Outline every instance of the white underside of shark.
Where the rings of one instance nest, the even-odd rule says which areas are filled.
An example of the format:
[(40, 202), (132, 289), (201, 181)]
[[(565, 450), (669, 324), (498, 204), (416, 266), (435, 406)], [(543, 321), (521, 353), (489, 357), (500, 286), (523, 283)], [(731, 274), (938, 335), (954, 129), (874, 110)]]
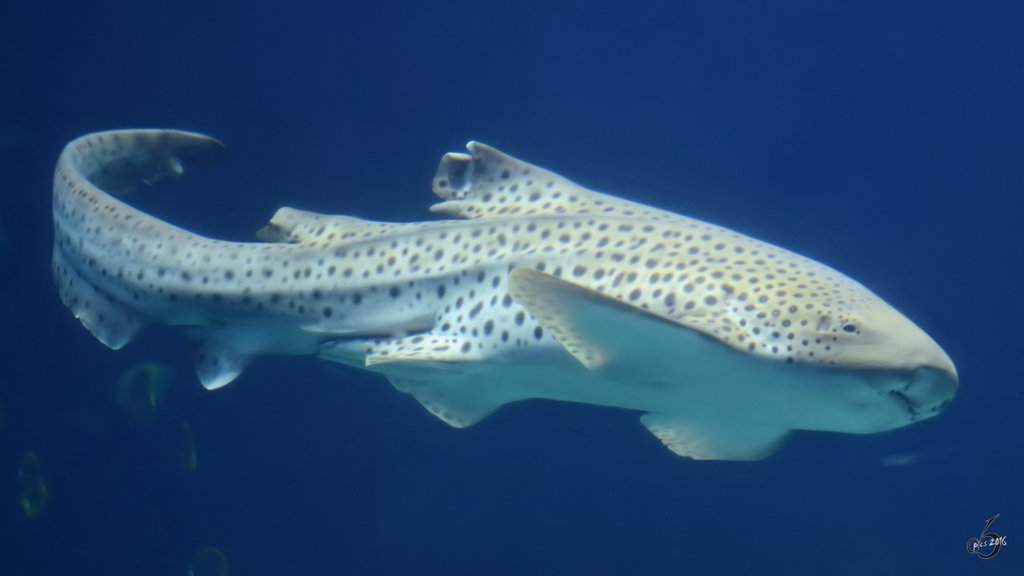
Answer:
[(955, 395), (958, 380), (953, 364), (933, 339), (863, 286), (822, 264), (727, 229), (582, 188), (560, 176), (473, 142), (466, 153), (444, 156), (433, 189), (444, 200), (433, 209), (460, 219), (391, 224), (282, 208), (259, 234), (266, 242), (226, 242), (194, 235), (132, 208), (111, 195), (174, 176), (219, 157), (220, 143), (199, 134), (160, 129), (94, 133), (70, 143), (57, 163), (54, 192), (54, 273), (63, 301), (96, 337), (113, 349), (125, 345), (147, 324), (185, 326), (195, 343), (198, 375), (208, 389), (231, 383), (257, 356), (310, 355), (380, 373), (449, 425), (469, 426), (506, 404), (533, 397), (610, 406), (642, 412), (641, 422), (673, 452), (696, 459), (754, 460), (770, 455), (793, 429), (872, 434), (938, 415)]

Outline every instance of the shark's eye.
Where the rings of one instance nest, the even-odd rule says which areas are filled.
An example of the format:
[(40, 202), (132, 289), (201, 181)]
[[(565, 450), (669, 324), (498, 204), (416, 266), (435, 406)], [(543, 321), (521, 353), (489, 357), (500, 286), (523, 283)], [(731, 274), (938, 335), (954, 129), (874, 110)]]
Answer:
[(842, 325), (842, 330), (848, 333), (852, 333), (856, 332), (858, 328), (856, 324), (852, 322), (847, 322)]

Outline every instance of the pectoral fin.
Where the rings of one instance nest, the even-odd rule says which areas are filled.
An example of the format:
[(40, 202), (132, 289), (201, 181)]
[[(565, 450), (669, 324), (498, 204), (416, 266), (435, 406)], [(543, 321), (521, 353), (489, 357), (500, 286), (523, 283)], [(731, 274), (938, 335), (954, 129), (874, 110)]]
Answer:
[(725, 418), (715, 421), (703, 421), (697, 418), (661, 413), (648, 413), (641, 418), (641, 423), (668, 448), (679, 455), (699, 460), (760, 460), (774, 453), (789, 434), (788, 429), (736, 419), (732, 420)]
[(689, 328), (670, 322), (641, 309), (551, 275), (526, 268), (517, 268), (510, 273), (509, 290), (512, 297), (526, 308), (554, 337), (565, 349), (589, 369), (605, 368), (630, 370), (634, 377), (653, 378), (671, 378), (673, 367), (709, 356), (722, 356), (729, 353), (724, 346)]

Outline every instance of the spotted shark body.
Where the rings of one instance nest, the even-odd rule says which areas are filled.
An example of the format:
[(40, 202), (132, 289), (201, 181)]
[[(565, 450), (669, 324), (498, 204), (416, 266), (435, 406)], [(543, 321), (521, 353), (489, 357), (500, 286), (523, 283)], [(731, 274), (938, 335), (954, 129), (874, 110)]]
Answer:
[(697, 459), (752, 460), (770, 455), (792, 429), (869, 433), (900, 427), (937, 414), (952, 400), (959, 382), (952, 362), (929, 336), (866, 288), (825, 265), (730, 230), (580, 187), (558, 175), (472, 141), (465, 152), (444, 155), (432, 186), (442, 201), (431, 209), (457, 219), (390, 224), (281, 208), (258, 235), (265, 242), (226, 242), (195, 235), (134, 209), (111, 195), (180, 174), (220, 157), (221, 143), (199, 134), (164, 129), (93, 133), (69, 143), (57, 163), (53, 202), (55, 233), (53, 268), (62, 301), (101, 342), (119, 349), (150, 323), (184, 326), (195, 344), (198, 377), (208, 389), (228, 385), (259, 355), (310, 355), (380, 373), (444, 421), (458, 428), (471, 425), (509, 402), (539, 398), (613, 406), (643, 412), (641, 422), (675, 453)]

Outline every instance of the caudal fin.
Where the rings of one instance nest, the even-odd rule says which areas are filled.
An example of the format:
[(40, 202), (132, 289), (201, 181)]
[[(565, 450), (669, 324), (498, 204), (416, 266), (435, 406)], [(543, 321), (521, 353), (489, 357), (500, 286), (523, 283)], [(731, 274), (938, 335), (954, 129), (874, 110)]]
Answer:
[(195, 167), (210, 163), (223, 156), (223, 145), (211, 138), (195, 133), (166, 130), (126, 130), (89, 134), (67, 144), (59, 159), (54, 176), (53, 211), (55, 234), (52, 269), (62, 301), (92, 334), (107, 346), (117, 349), (128, 343), (150, 320), (138, 305), (139, 294), (125, 288), (123, 278), (126, 262), (135, 254), (126, 248), (128, 241), (142, 232), (153, 235), (167, 225), (122, 203), (111, 195), (124, 195), (142, 185), (151, 185), (166, 177), (176, 177)]

